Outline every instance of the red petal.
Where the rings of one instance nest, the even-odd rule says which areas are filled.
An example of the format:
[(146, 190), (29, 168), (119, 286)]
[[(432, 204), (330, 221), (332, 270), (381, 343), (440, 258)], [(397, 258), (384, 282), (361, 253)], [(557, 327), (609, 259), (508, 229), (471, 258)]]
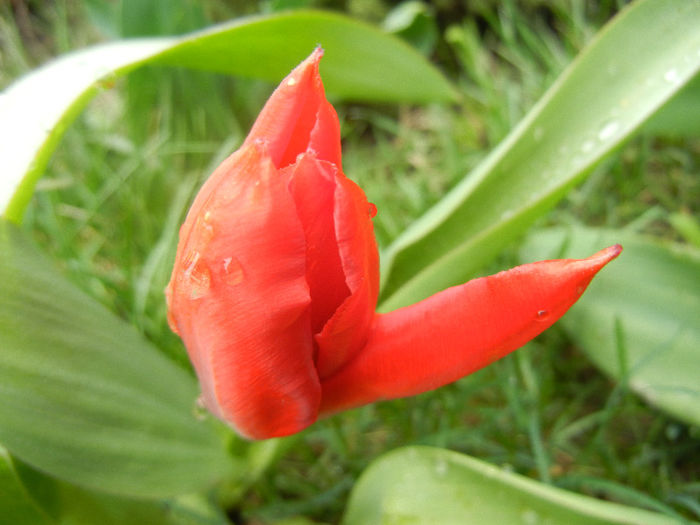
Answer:
[(288, 179), (280, 174), (260, 146), (254, 145), (235, 152), (210, 178), (199, 193), (181, 230), (181, 240), (170, 286), (170, 315), (185, 343), (199, 378), (207, 407), (246, 437), (258, 439), (295, 433), (315, 421), (320, 399), (320, 386), (314, 366), (309, 311), (310, 298), (306, 279), (304, 234), (288, 186)]
[(326, 100), (323, 86), (319, 73), (319, 63), (324, 51), (318, 47), (311, 55), (291, 72), (273, 93), (258, 117), (246, 141), (248, 145), (256, 141), (262, 141), (267, 144), (269, 153), (275, 166), (282, 168), (295, 162), (298, 155), (312, 148), (316, 153), (318, 159), (331, 161), (340, 168), (340, 140), (338, 119), (334, 109)]
[(313, 154), (303, 154), (296, 163), (285, 170), (291, 171), (290, 188), (304, 232), (306, 243), (306, 278), (309, 286), (311, 298), (311, 325), (313, 334), (320, 332), (328, 320), (350, 293), (341, 264), (333, 221), (334, 205), (334, 194), (336, 187), (336, 167), (328, 162), (317, 160)]
[(319, 347), (317, 366), (321, 378), (330, 375), (357, 353), (365, 344), (374, 315), (379, 289), (379, 258), (371, 219), (373, 212), (361, 188), (342, 174), (338, 174), (335, 195), (335, 228), (338, 247), (347, 285), (352, 293), (338, 309), (323, 329), (322, 333), (316, 336), (316, 341)]
[(311, 133), (308, 147), (309, 151), (313, 151), (319, 160), (325, 160), (330, 162), (336, 166), (339, 172), (342, 172), (340, 129), (340, 125), (336, 111), (330, 103), (324, 97), (318, 108), (317, 119), (316, 123)]
[(322, 401), (321, 412), (326, 414), (380, 400), (414, 395), (450, 383), (483, 367), (515, 350), (553, 324), (581, 295), (595, 274), (622, 251), (618, 245), (606, 249), (586, 259), (545, 261), (524, 265), (492, 276), (476, 279), (436, 294), (421, 302), (377, 317), (366, 347), (349, 363), (334, 375), (322, 381)]

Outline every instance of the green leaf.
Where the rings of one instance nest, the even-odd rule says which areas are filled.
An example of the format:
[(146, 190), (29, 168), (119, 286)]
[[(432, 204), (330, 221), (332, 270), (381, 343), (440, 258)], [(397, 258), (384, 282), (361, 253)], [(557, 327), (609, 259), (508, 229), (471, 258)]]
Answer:
[(652, 240), (624, 231), (585, 229), (553, 229), (539, 232), (531, 237), (521, 251), (522, 261), (558, 257), (577, 257), (587, 255), (606, 245), (620, 243), (624, 248), (620, 258), (600, 272), (581, 299), (560, 321), (597, 366), (619, 382), (623, 382), (650, 403), (684, 421), (700, 426), (700, 383), (698, 379), (700, 358), (700, 250)]
[(648, 133), (673, 137), (696, 137), (700, 136), (700, 100), (700, 75), (697, 75), (666, 104), (644, 124), (643, 131)]
[(0, 515), (5, 523), (16, 525), (50, 525), (54, 522), (37, 505), (26, 490), (22, 481), (18, 475), (12, 458), (4, 447), (0, 446)]
[(194, 378), (167, 359), (132, 327), (117, 318), (62, 277), (16, 227), (5, 221), (0, 221), (0, 385), (0, 441), (15, 455), (32, 466), (73, 483), (131, 496), (160, 497), (198, 490), (215, 482), (232, 468), (216, 426), (209, 421), (198, 421), (194, 414), (198, 390)]
[(439, 32), (437, 23), (430, 5), (417, 0), (408, 0), (399, 4), (388, 13), (382, 25), (385, 30), (402, 38), (425, 54), (432, 52), (438, 39)]
[(411, 102), (452, 101), (457, 96), (451, 84), (415, 50), (398, 38), (386, 34), (371, 26), (338, 14), (318, 11), (299, 11), (264, 17), (244, 19), (234, 25), (198, 33), (157, 57), (156, 63), (252, 76), (277, 83), (319, 44), (326, 50), (321, 66), (321, 72), (326, 89), (331, 93), (344, 99), (398, 102)]
[[(16, 460), (16, 471), (27, 492), (33, 499), (52, 519), (51, 523), (59, 523), (65, 525), (121, 525), (129, 523), (155, 525), (228, 525), (229, 523), (222, 511), (204, 497), (199, 495), (188, 495), (166, 500), (152, 500), (134, 499), (88, 490), (48, 476)], [(40, 525), (44, 522), (36, 521), (29, 523)]]
[(0, 182), (0, 214), (14, 222), (20, 222), (36, 183), (65, 130), (98, 91), (112, 87), (117, 77), (146, 64), (181, 66), (279, 81), (320, 43), (327, 51), (321, 69), (328, 92), (348, 99), (422, 102), (454, 99), (454, 90), (445, 78), (416, 51), (397, 38), (385, 34), (373, 27), (336, 14), (317, 11), (302, 11), (262, 17), (246, 18), (181, 37), (159, 37), (118, 41), (72, 53), (50, 63), (24, 77), (0, 94), (0, 158), (4, 169)]
[(439, 203), (396, 240), (383, 256), (381, 309), (386, 311), (417, 301), (449, 286), (463, 282), (558, 201), (608, 153), (636, 130), (641, 124), (700, 70), (700, 2), (681, 0), (641, 0), (626, 8), (593, 40), (510, 135), (467, 177)]
[(598, 500), (562, 490), (500, 469), (471, 457), (442, 449), (426, 447), (406, 447), (394, 451), (375, 461), (362, 475), (352, 491), (343, 521), (344, 525), (401, 524), (439, 523), (444, 525), (457, 524), (519, 524), (552, 523), (572, 525), (613, 524), (636, 524), (657, 525), (678, 523), (674, 519), (652, 512)]
[(700, 248), (700, 221), (688, 212), (680, 212), (671, 214), (668, 218), (669, 222), (678, 233), (689, 243)]

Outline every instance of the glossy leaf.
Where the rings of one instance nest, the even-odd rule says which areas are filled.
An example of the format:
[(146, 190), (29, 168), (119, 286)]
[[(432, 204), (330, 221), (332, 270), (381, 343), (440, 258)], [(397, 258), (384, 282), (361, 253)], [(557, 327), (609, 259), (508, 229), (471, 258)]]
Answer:
[(368, 525), (390, 523), (439, 523), (445, 525), (475, 523), (513, 524), (560, 523), (569, 525), (618, 524), (637, 524), (656, 525), (678, 523), (674, 520), (659, 514), (599, 500), (569, 492), (499, 469), (492, 465), (461, 454), (442, 449), (425, 447), (406, 447), (394, 451), (375, 461), (363, 474), (352, 491), (343, 521), (344, 525)]
[(320, 43), (327, 51), (322, 73), (329, 92), (348, 99), (423, 102), (453, 99), (455, 93), (447, 80), (417, 52), (397, 38), (385, 34), (373, 27), (336, 14), (317, 11), (300, 11), (261, 17), (246, 18), (181, 37), (163, 37), (122, 40), (78, 51), (60, 58), (25, 76), (0, 94), (0, 158), (3, 164), (3, 175), (0, 179), (0, 213), (14, 222), (19, 222), (31, 197), (35, 183), (43, 173), (49, 158), (66, 129), (98, 90), (112, 88), (117, 77), (146, 64), (181, 66), (279, 81)]
[(470, 174), (439, 203), (396, 240), (383, 255), (381, 310), (388, 311), (415, 302), (439, 290), (464, 281), (551, 207), (599, 161), (633, 132), (700, 70), (700, 3), (683, 0), (641, 0), (628, 7), (606, 26), (564, 73), (512, 133)]
[(0, 441), (15, 455), (32, 466), (73, 483), (138, 497), (168, 496), (196, 490), (210, 485), (232, 468), (217, 430), (211, 421), (198, 421), (194, 414), (198, 390), (193, 377), (170, 361), (130, 326), (120, 320), (95, 301), (79, 291), (55, 270), (19, 229), (4, 221), (0, 221), (0, 349)]
[(0, 515), (5, 523), (16, 525), (50, 525), (54, 522), (50, 518), (35, 502), (25, 488), (23, 483), (17, 472), (13, 459), (5, 448), (0, 446)]
[(624, 246), (624, 251), (618, 262), (602, 272), (579, 301), (561, 321), (567, 330), (597, 366), (619, 382), (623, 382), (650, 403), (688, 423), (700, 425), (700, 383), (698, 374), (700, 364), (700, 250), (652, 240), (628, 232), (587, 229), (541, 231), (531, 237), (521, 251), (522, 259), (571, 256), (613, 239)]

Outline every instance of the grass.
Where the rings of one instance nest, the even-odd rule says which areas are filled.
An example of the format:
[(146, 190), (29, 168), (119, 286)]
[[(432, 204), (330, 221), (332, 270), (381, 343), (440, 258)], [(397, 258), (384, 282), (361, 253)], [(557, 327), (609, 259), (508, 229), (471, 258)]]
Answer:
[[(572, 490), (693, 519), (700, 519), (700, 431), (663, 415), (600, 373), (556, 326), (513, 355), (448, 387), (412, 398), (365, 407), (322, 421), (292, 440), (283, 456), (229, 511), (237, 521), (256, 523), (299, 515), (325, 522), (337, 522), (355, 479), (374, 458), (402, 444), (428, 444), (458, 450), (528, 476)], [(183, 367), (189, 367), (180, 340), (167, 329), (162, 291), (169, 276), (179, 225), (197, 188), (217, 164), (239, 144), (272, 86), (200, 73), (148, 69), (102, 92), (65, 136), (32, 203), (26, 222), (40, 243), (79, 286), (131, 322)], [(437, 14), (443, 37), (432, 55), (465, 95), (459, 106), (426, 108), (340, 104), (338, 108), (343, 125), (344, 171), (360, 183), (380, 211), (374, 225), (383, 247), (469, 171), (520, 119), (591, 36), (614, 12), (618, 3), (561, 1), (549, 5), (533, 2), (480, 3), (467, 13), (458, 2), (447, 2)], [(680, 239), (669, 217), (678, 212), (697, 216), (700, 211), (699, 139), (641, 134), (606, 161), (541, 223), (601, 225), (632, 228), (671, 239)], [(59, 1), (43, 3), (21, 2), (0, 6), (1, 86), (51, 56), (99, 39), (106, 22), (79, 2)], [(237, 14), (223, 2), (211, 1), (202, 8), (203, 20), (218, 20)], [(386, 11), (384, 3), (348, 1), (350, 11), (376, 18)], [(514, 261), (515, 247), (491, 268), (500, 270)], [(184, 30), (176, 20), (160, 32)], [(129, 31), (112, 23), (111, 32)]]

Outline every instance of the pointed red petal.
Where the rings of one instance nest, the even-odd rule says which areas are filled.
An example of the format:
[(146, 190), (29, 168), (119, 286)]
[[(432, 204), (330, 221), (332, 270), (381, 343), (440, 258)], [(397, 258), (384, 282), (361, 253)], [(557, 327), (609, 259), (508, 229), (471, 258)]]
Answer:
[(336, 184), (336, 167), (328, 162), (316, 160), (316, 156), (310, 153), (300, 156), (296, 164), (284, 169), (291, 173), (290, 188), (304, 232), (306, 243), (306, 278), (309, 286), (311, 298), (311, 324), (313, 334), (319, 333), (329, 319), (350, 293), (341, 263), (333, 220)]
[(282, 176), (258, 144), (235, 152), (210, 178), (199, 193), (181, 230), (181, 239), (170, 285), (169, 302), (170, 317), (185, 343), (199, 378), (205, 403), (210, 410), (246, 437), (258, 439), (290, 434), (299, 431), (315, 421), (320, 399), (320, 387), (313, 361), (313, 341), (310, 329), (309, 309), (310, 299), (306, 280), (304, 235), (288, 186), (288, 179)]
[(270, 97), (257, 119), (246, 141), (248, 145), (256, 141), (261, 141), (267, 144), (268, 150), (274, 164), (280, 169), (295, 162), (298, 155), (310, 149), (315, 151), (318, 159), (331, 161), (340, 167), (340, 140), (338, 119), (335, 111), (326, 100), (323, 86), (319, 73), (319, 63), (324, 51), (319, 47), (288, 75)]
[(352, 294), (341, 305), (316, 339), (319, 349), (317, 365), (319, 376), (323, 378), (333, 373), (359, 351), (365, 344), (374, 315), (379, 289), (379, 258), (371, 219), (376, 211), (368, 202), (364, 193), (360, 187), (342, 174), (338, 174), (335, 195), (335, 228), (339, 251), (347, 284)]
[(334, 375), (322, 381), (322, 401), (321, 412), (326, 414), (380, 400), (414, 395), (450, 383), (483, 367), (515, 350), (553, 324), (581, 295), (595, 274), (606, 264), (620, 253), (621, 247), (616, 244), (584, 260), (565, 260), (545, 261), (524, 265), (492, 276), (476, 279), (441, 292), (417, 304), (382, 315), (378, 315), (366, 347), (349, 363)]
[(324, 97), (319, 105), (316, 123), (311, 133), (308, 146), (309, 151), (315, 152), (318, 159), (328, 161), (332, 163), (337, 167), (339, 172), (342, 172), (341, 148), (340, 133), (340, 125), (337, 114), (333, 106)]

